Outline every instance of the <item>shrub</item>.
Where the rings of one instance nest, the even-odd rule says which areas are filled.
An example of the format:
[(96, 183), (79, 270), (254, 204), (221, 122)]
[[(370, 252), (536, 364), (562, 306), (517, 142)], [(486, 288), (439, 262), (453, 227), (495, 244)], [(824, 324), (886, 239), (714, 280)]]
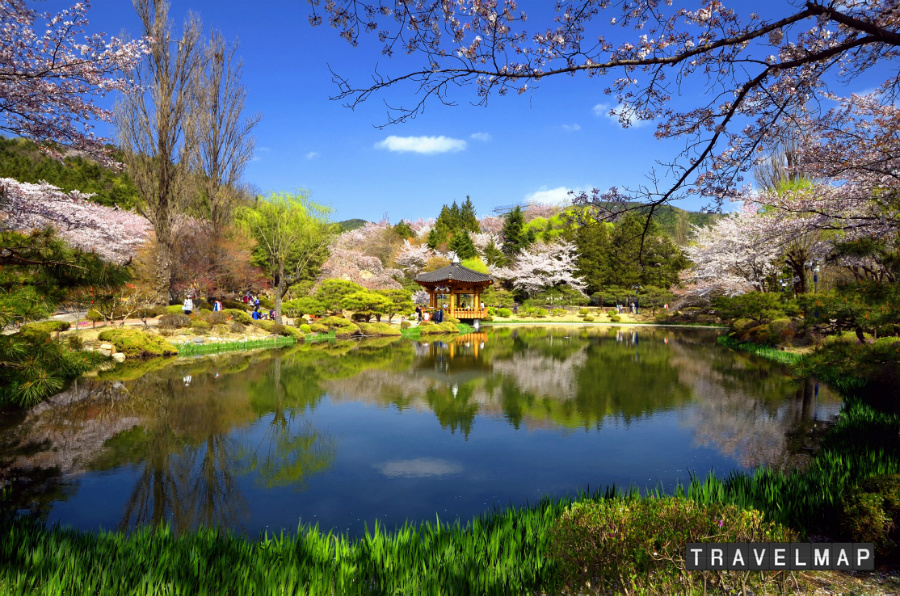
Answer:
[(497, 309), (496, 310), (496, 315), (500, 317), (507, 318), (511, 316), (512, 314), (512, 310), (507, 308), (499, 308)]
[(588, 315), (590, 311), (586, 308), (583, 308), (578, 311), (579, 315), (584, 316)]
[(228, 315), (223, 312), (212, 312), (204, 318), (206, 321), (212, 325), (221, 324), (227, 323), (228, 319)]
[(98, 311), (94, 309), (89, 309), (86, 315), (87, 319), (95, 323), (105, 320), (105, 317)]
[(233, 321), (230, 325), (229, 330), (232, 333), (239, 334), (243, 334), (246, 328), (245, 325), (237, 321)]
[(538, 308), (534, 310), (534, 316), (538, 318), (542, 318), (547, 316), (548, 312), (546, 309), (542, 308)]
[(21, 326), (19, 333), (26, 337), (48, 336), (53, 333), (65, 331), (71, 327), (70, 323), (62, 321), (43, 321), (27, 323)]
[(442, 322), (447, 323), (451, 323), (455, 325), (459, 323), (461, 321), (460, 320), (454, 317), (449, 315), (445, 315)]
[(567, 310), (560, 308), (556, 308), (552, 310), (551, 314), (554, 316), (563, 316), (567, 314)]
[(764, 520), (761, 512), (754, 510), (742, 510), (733, 505), (716, 504), (701, 506), (692, 500), (676, 498), (646, 498), (642, 499), (614, 499), (574, 503), (557, 521), (550, 533), (550, 556), (557, 562), (566, 587), (574, 593), (580, 593), (588, 585), (593, 593), (645, 592), (664, 593), (685, 592), (684, 587), (693, 582), (703, 585), (709, 581), (745, 588), (749, 582), (775, 581), (774, 574), (751, 574), (747, 572), (687, 573), (684, 559), (686, 543), (719, 542), (744, 543), (797, 541), (798, 537), (789, 529)]
[(336, 337), (346, 337), (359, 333), (359, 327), (352, 322), (344, 318), (335, 316), (331, 316), (322, 319), (318, 322), (323, 325), (329, 330), (334, 330)]
[(534, 316), (535, 311), (535, 307), (529, 306), (524, 308), (526, 316)]
[(173, 329), (190, 327), (192, 324), (190, 317), (180, 312), (176, 314), (167, 314), (160, 317), (158, 323), (158, 327), (165, 329)]
[(297, 327), (301, 332), (305, 334), (309, 334), (312, 333), (312, 329), (310, 325), (306, 323), (302, 323), (304, 324), (297, 325)]
[(362, 323), (358, 325), (361, 332), (366, 335), (377, 336), (400, 336), (401, 334), (400, 329), (394, 326), (392, 326), (386, 323)]
[(166, 307), (166, 312), (169, 314), (183, 314), (183, 312), (182, 305), (178, 304), (174, 305), (171, 305)]
[(213, 310), (204, 308), (203, 309), (199, 309), (199, 315), (204, 316), (202, 317), (207, 317), (212, 314)]
[(615, 314), (611, 315), (610, 316), (610, 321), (613, 322), (619, 322), (621, 321), (621, 317), (619, 315)]
[(584, 316), (583, 319), (586, 322), (592, 322), (595, 320), (593, 316), (587, 315), (588, 316)]
[(135, 313), (137, 317), (142, 319), (153, 318), (161, 316), (167, 314), (168, 311), (166, 306), (153, 306), (155, 307), (141, 308), (137, 309)]
[(408, 321), (403, 321), (400, 326), (402, 330), (403, 329), (408, 329), (411, 327), (411, 323)]
[(330, 330), (328, 327), (320, 323), (317, 322), (310, 324), (311, 331), (314, 333), (326, 333)]
[(458, 333), (460, 332), (456, 324), (444, 321), (446, 322), (434, 323), (424, 328), (421, 332), (423, 334)]
[(430, 326), (435, 324), (432, 321), (428, 320), (424, 320), (419, 323), (419, 327)]
[(250, 314), (243, 310), (233, 309), (226, 309), (221, 312), (230, 317), (235, 321), (244, 325), (248, 325), (252, 324), (253, 320)]
[(196, 319), (191, 321), (191, 328), (195, 330), (199, 330), (201, 331), (208, 330), (210, 326), (209, 323), (203, 320)]
[(229, 333), (229, 326), (226, 324), (217, 324), (212, 326), (211, 330), (214, 334), (219, 335), (223, 335)]
[(893, 558), (897, 556), (897, 544), (900, 539), (900, 474), (869, 477), (855, 489), (849, 492), (843, 506), (842, 529), (848, 538), (856, 542), (866, 542), (875, 543), (877, 555)]
[(231, 309), (242, 310), (246, 310), (247, 306), (242, 301), (232, 300), (227, 299), (225, 300), (221, 300), (224, 310)]
[(66, 337), (66, 344), (69, 349), (74, 351), (83, 350), (84, 346), (83, 338), (80, 335), (74, 334)]
[(752, 319), (748, 318), (738, 318), (732, 322), (731, 327), (734, 330), (739, 332), (750, 328), (756, 326), (756, 322)]
[(117, 329), (108, 329), (103, 331), (98, 335), (98, 339), (112, 343), (118, 351), (124, 353), (127, 358), (134, 358), (177, 354), (176, 348), (161, 336), (148, 334), (136, 329), (128, 328), (121, 328)]

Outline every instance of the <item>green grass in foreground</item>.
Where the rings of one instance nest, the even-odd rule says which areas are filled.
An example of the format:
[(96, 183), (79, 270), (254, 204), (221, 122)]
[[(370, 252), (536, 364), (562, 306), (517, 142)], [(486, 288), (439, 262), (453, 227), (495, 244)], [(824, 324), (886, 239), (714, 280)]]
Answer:
[(271, 338), (247, 340), (242, 340), (227, 342), (212, 342), (200, 344), (196, 344), (192, 342), (184, 343), (177, 346), (178, 356), (189, 356), (218, 353), (239, 350), (269, 348), (281, 347), (295, 344), (297, 342), (292, 337), (280, 336), (275, 338)]
[(721, 335), (716, 339), (719, 344), (732, 349), (751, 353), (767, 359), (785, 364), (796, 364), (802, 359), (802, 355), (777, 349), (770, 346), (763, 345), (748, 341), (742, 342), (732, 337), (725, 335)]

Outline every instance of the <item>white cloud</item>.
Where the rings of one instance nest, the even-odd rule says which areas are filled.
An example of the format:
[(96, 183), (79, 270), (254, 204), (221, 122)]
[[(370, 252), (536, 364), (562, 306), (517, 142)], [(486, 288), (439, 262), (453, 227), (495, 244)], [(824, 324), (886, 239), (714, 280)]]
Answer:
[(470, 135), (471, 139), (483, 142), (487, 142), (492, 140), (492, 136), (488, 133), (482, 132), (478, 132)]
[(462, 151), (466, 149), (467, 145), (466, 141), (458, 139), (449, 138), (444, 136), (432, 137), (400, 137), (391, 135), (382, 141), (375, 144), (375, 148), (382, 149), (386, 149), (393, 152), (411, 152), (423, 154), (431, 154)]
[(593, 111), (596, 116), (603, 116), (621, 126), (620, 121), (620, 115), (625, 114), (626, 120), (631, 128), (636, 128), (648, 125), (651, 121), (643, 120), (639, 120), (632, 110), (618, 103), (613, 109), (611, 114), (609, 105), (604, 103), (599, 103), (594, 106)]
[(542, 187), (536, 192), (526, 195), (525, 200), (529, 203), (534, 203), (556, 205), (570, 204), (572, 197), (568, 194), (570, 189), (563, 186), (550, 189)]
[(305, 154), (306, 159), (312, 159), (319, 156), (319, 153), (315, 151), (311, 151)]
[(581, 128), (579, 124), (576, 123), (571, 125), (567, 124), (563, 124), (562, 127), (564, 131), (569, 132), (575, 132), (580, 130)]
[(427, 477), (449, 475), (461, 473), (463, 469), (461, 465), (447, 460), (432, 458), (419, 458), (415, 459), (387, 461), (374, 466), (386, 476), (391, 477), (404, 477), (408, 478)]
[(262, 146), (260, 147), (256, 147), (255, 150), (261, 152), (267, 152), (271, 151), (271, 148), (266, 146)]

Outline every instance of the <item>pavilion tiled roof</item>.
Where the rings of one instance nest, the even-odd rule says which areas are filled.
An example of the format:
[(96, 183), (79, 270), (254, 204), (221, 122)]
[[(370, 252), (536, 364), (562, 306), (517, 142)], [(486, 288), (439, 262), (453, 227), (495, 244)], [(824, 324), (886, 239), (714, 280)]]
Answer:
[(465, 267), (457, 263), (453, 263), (435, 271), (417, 275), (414, 281), (428, 283), (436, 283), (450, 280), (469, 283), (492, 282), (493, 278), (489, 275), (480, 273)]

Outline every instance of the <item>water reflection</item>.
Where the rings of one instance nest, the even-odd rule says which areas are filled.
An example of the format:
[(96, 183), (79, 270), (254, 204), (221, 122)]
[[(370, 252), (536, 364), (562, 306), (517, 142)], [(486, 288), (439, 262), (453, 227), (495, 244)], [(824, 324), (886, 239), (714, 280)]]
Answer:
[[(65, 521), (70, 516), (86, 527), (131, 527), (169, 523), (176, 532), (200, 526), (223, 526), (252, 533), (272, 522), (293, 529), (299, 516), (368, 517), (392, 503), (404, 516), (459, 491), (458, 502), (474, 508), (488, 495), (567, 490), (612, 483), (685, 480), (689, 465), (747, 468), (763, 465), (782, 467), (801, 465), (809, 457), (820, 421), (834, 417), (840, 402), (812, 381), (796, 383), (778, 366), (720, 348), (709, 331), (572, 327), (508, 328), (420, 342), (385, 339), (297, 346), (288, 350), (132, 364), (75, 383), (69, 390), (15, 420), (0, 421), (0, 483), (17, 486), (15, 506)], [(83, 501), (93, 505), (100, 498), (105, 506), (85, 512)]]

